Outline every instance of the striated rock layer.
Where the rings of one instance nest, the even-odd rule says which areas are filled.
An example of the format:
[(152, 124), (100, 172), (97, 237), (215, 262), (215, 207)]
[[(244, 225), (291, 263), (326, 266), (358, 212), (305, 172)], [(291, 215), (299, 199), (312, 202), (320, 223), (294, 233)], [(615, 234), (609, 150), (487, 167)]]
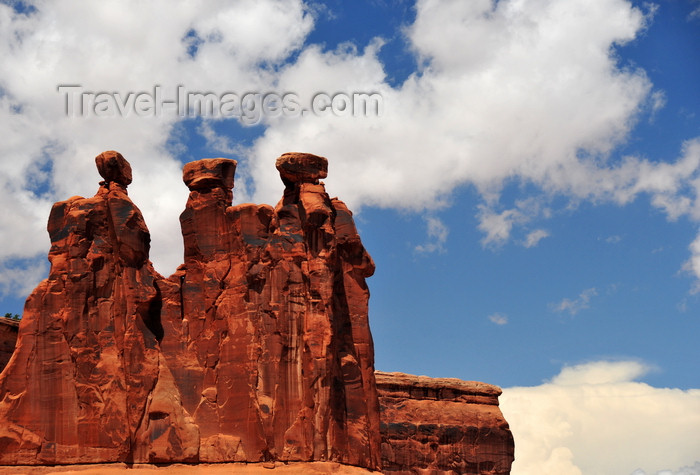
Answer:
[(450, 378), (433, 378), (396, 373), (375, 372), (381, 409), (382, 455), (383, 472), (388, 473), (475, 474), (508, 475), (514, 456), (514, 444), (512, 434), (498, 406), (498, 396), (502, 393), (498, 387), (479, 382), (468, 382)]
[(119, 153), (110, 151), (95, 157), (98, 170), (104, 180), (93, 198), (73, 197), (53, 205), (48, 225), (51, 242), (49, 276), (27, 298), (14, 353), (0, 375), (0, 465), (138, 463), (325, 462), (395, 472), (508, 474), (513, 452), (512, 437), (497, 405), (498, 389), (490, 385), (381, 373), (375, 379), (373, 345), (368, 320), (368, 289), (364, 280), (374, 273), (374, 263), (363, 246), (347, 206), (328, 195), (321, 180), (327, 176), (327, 159), (300, 153), (283, 154), (275, 163), (286, 189), (277, 206), (232, 203), (236, 161), (222, 158), (198, 160), (184, 166), (183, 179), (190, 192), (180, 220), (184, 242), (184, 262), (168, 280), (156, 273), (149, 260), (150, 235), (141, 214), (126, 193), (133, 176), (129, 164)]

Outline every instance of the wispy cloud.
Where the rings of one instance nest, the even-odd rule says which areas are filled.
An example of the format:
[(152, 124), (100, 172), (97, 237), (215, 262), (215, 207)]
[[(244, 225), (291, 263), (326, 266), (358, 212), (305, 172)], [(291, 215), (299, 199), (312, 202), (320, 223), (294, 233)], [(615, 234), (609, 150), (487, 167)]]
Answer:
[[(513, 208), (498, 211), (495, 203), (487, 203), (479, 205), (477, 217), (479, 221), (477, 228), (485, 234), (481, 241), (482, 246), (496, 248), (504, 244), (510, 239), (513, 229), (539, 218), (547, 218), (551, 216), (552, 211), (546, 204), (546, 200), (535, 195), (527, 198), (515, 200)], [(549, 236), (549, 232), (543, 229), (538, 229), (529, 233), (521, 243), (526, 247), (533, 247), (542, 239)]]
[(632, 472), (630, 475), (700, 475), (700, 462), (696, 462), (692, 466), (688, 466), (682, 467), (676, 470), (664, 470), (660, 471), (648, 472), (642, 469), (638, 469)]
[(509, 238), (514, 224), (523, 219), (523, 215), (516, 209), (511, 209), (505, 210), (500, 213), (495, 212), (489, 208), (482, 206), (479, 215), (479, 221), (478, 228), (486, 235), (481, 239), (482, 246), (499, 246), (506, 242)]
[(696, 293), (700, 292), (700, 232), (695, 239), (689, 246), (691, 256), (684, 264), (682, 268), (685, 271), (697, 277), (698, 279), (695, 284), (692, 290), (692, 293)]
[(698, 0), (692, 0), (692, 2), (698, 5), (694, 7), (693, 11), (689, 14), (688, 19), (689, 21), (696, 20), (700, 19), (700, 1)]
[(550, 304), (551, 310), (557, 312), (567, 312), (572, 316), (584, 309), (589, 308), (589, 303), (592, 297), (596, 296), (598, 293), (596, 288), (590, 288), (582, 291), (577, 298), (572, 299), (566, 298), (559, 302)]
[(439, 218), (433, 217), (426, 217), (427, 229), (427, 235), (429, 239), (426, 243), (414, 247), (415, 251), (420, 253), (445, 252), (445, 248), (444, 246), (447, 240), (449, 233), (449, 229)]
[(508, 316), (504, 314), (500, 313), (495, 313), (488, 316), (489, 320), (495, 324), (500, 326), (505, 325), (508, 323)]
[(538, 229), (529, 233), (526, 237), (524, 243), (523, 242), (524, 247), (529, 248), (537, 246), (540, 240), (550, 236), (549, 232), (543, 229)]
[(657, 112), (665, 106), (667, 102), (666, 94), (662, 91), (654, 91), (650, 96), (650, 103), (651, 111), (649, 119), (649, 122), (653, 122), (656, 116)]

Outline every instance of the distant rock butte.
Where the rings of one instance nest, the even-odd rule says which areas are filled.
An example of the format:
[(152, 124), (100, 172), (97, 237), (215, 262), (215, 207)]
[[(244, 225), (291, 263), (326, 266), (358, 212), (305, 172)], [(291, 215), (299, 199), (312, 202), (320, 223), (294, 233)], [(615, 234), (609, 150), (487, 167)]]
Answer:
[(15, 351), (0, 376), (0, 465), (211, 463), (238, 462), (276, 463), (327, 462), (392, 472), (508, 474), (513, 457), (513, 439), (498, 407), (499, 389), (490, 385), (377, 372), (375, 381), (373, 344), (368, 321), (368, 289), (364, 279), (374, 274), (374, 264), (358, 236), (350, 210), (340, 201), (328, 196), (320, 179), (327, 176), (328, 160), (311, 154), (285, 153), (275, 162), (286, 189), (277, 206), (232, 203), (236, 161), (219, 157), (185, 164), (182, 178), (191, 191), (180, 220), (185, 247), (184, 262), (167, 280), (157, 273), (148, 259), (151, 238), (142, 216), (126, 192), (132, 178), (130, 165), (118, 152), (107, 151), (95, 158), (102, 181), (93, 198), (72, 197), (53, 206), (47, 227), (51, 238), (50, 275), (28, 297), (17, 337), (15, 323), (0, 321), (0, 370), (3, 352)]
[(382, 465), (385, 473), (459, 473), (500, 475), (509, 474), (514, 454), (514, 441), (508, 426), (498, 406), (498, 397), (501, 393), (500, 388), (480, 382), (469, 382), (451, 378), (433, 378), (396, 373), (375, 372), (381, 409)]

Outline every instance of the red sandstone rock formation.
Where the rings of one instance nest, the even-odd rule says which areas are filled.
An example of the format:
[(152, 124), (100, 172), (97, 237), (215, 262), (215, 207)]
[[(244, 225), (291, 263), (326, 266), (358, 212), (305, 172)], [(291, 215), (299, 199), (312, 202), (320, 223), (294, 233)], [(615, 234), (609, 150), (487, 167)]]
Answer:
[(42, 464), (129, 461), (151, 462), (193, 460), (197, 456), (198, 431), (190, 417), (183, 411), (173, 379), (159, 350), (158, 340), (163, 334), (159, 319), (160, 295), (156, 275), (148, 259), (150, 237), (140, 212), (127, 196), (126, 187), (132, 178), (129, 165), (117, 152), (106, 152), (96, 158), (99, 170), (105, 179), (94, 198), (73, 197), (53, 206), (48, 225), (52, 246), (49, 255), (51, 266), (49, 277), (38, 286), (27, 300), (14, 355), (0, 377), (0, 464)]
[(103, 180), (94, 198), (74, 197), (54, 205), (47, 227), (52, 241), (50, 274), (28, 298), (14, 354), (0, 376), (0, 463), (37, 465), (99, 463), (330, 461), (377, 470), (383, 464), (388, 472), (508, 474), (513, 457), (513, 439), (498, 407), (499, 389), (485, 384), (383, 373), (374, 373), (372, 339), (368, 322), (368, 290), (364, 280), (374, 272), (374, 264), (361, 243), (350, 212), (341, 201), (329, 197), (319, 179), (327, 177), (327, 159), (309, 154), (283, 154), (276, 163), (286, 190), (277, 207), (248, 204), (232, 206), (235, 160), (207, 159), (186, 164), (182, 176), (191, 193), (180, 218), (185, 245), (185, 263), (167, 280), (155, 272), (148, 258), (150, 236), (139, 210), (125, 192), (132, 179), (130, 165), (117, 152), (105, 152), (95, 159)]
[(186, 409), (192, 414), (201, 431), (200, 460), (211, 462), (250, 460), (330, 460), (371, 468), (379, 468), (380, 452), (378, 408), (373, 369), (373, 349), (367, 315), (368, 290), (363, 279), (373, 273), (374, 265), (356, 233), (350, 213), (341, 201), (330, 199), (318, 179), (326, 176), (327, 159), (307, 154), (284, 154), (276, 163), (286, 187), (283, 199), (275, 208), (250, 204), (231, 206), (235, 160), (211, 159), (186, 164), (183, 178), (191, 191), (186, 207), (180, 218), (185, 242), (185, 262), (164, 287), (163, 324), (165, 328), (163, 351), (176, 376)]
[(53, 207), (48, 227), (52, 242), (50, 276), (29, 296), (15, 354), (0, 378), (0, 419), (8, 423), (0, 428), (0, 464), (40, 464), (123, 461), (144, 462), (202, 461), (328, 460), (371, 468), (380, 467), (379, 410), (373, 368), (373, 349), (367, 317), (368, 290), (363, 280), (375, 269), (355, 230), (351, 215), (342, 202), (330, 199), (318, 179), (326, 176), (327, 159), (307, 154), (286, 154), (276, 162), (287, 188), (278, 207), (250, 205), (231, 206), (236, 161), (224, 159), (202, 160), (185, 165), (183, 177), (191, 192), (181, 220), (185, 245), (185, 262), (168, 281), (156, 274), (148, 260), (149, 234), (141, 215), (125, 193), (132, 176), (129, 164), (117, 152), (106, 152), (95, 159), (104, 181), (94, 198), (74, 197)]
[(502, 393), (498, 387), (478, 382), (468, 382), (450, 378), (433, 378), (396, 373), (376, 372), (376, 378), (381, 408), (382, 453), (383, 472), (387, 473), (474, 474), (504, 475), (509, 473), (514, 457), (514, 446), (512, 434), (498, 406), (498, 396)]

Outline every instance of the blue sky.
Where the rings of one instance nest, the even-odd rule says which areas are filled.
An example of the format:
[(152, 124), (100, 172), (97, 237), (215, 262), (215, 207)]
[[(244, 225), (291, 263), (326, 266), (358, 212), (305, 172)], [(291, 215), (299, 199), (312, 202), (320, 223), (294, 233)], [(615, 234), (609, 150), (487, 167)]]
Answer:
[[(0, 147), (3, 215), (0, 219), (0, 296), (4, 312), (20, 313), (27, 294), (48, 273), (46, 222), (51, 204), (76, 194), (92, 196), (99, 182), (92, 157), (109, 148), (122, 152), (135, 169), (131, 197), (142, 210), (153, 236), (152, 261), (167, 276), (181, 261), (182, 249), (177, 218), (188, 195), (179, 175), (183, 162), (221, 155), (239, 160), (234, 201), (276, 202), (283, 188), (274, 168), (274, 158), (287, 151), (314, 152), (329, 158), (328, 192), (353, 208), (362, 239), (378, 266), (369, 283), (377, 369), (490, 382), (505, 388), (503, 408), (514, 429), (542, 444), (518, 455), (514, 473), (676, 473), (700, 473), (700, 452), (687, 431), (700, 417), (700, 134), (700, 2), (689, 0), (660, 0), (654, 3), (617, 0), (531, 0), (302, 2), (281, 0), (257, 2), (141, 5), (25, 2), (0, 4), (0, 125), (5, 137)], [(315, 93), (377, 92), (384, 98), (381, 117), (265, 117), (250, 127), (233, 118), (125, 115), (66, 117), (57, 87), (68, 83), (90, 92), (150, 91), (157, 84), (169, 95), (179, 84), (191, 91), (296, 93), (304, 104)], [(523, 418), (525, 400), (538, 400), (541, 411), (566, 403), (552, 396), (554, 387), (580, 402), (592, 383), (624, 399), (630, 387), (663, 405), (675, 404), (689, 414), (658, 439), (636, 440), (639, 428), (628, 422), (629, 453), (650, 453), (663, 444), (685, 447), (680, 455), (639, 458), (587, 454), (593, 434), (557, 432), (559, 446)], [(630, 409), (629, 420), (668, 421)]]

